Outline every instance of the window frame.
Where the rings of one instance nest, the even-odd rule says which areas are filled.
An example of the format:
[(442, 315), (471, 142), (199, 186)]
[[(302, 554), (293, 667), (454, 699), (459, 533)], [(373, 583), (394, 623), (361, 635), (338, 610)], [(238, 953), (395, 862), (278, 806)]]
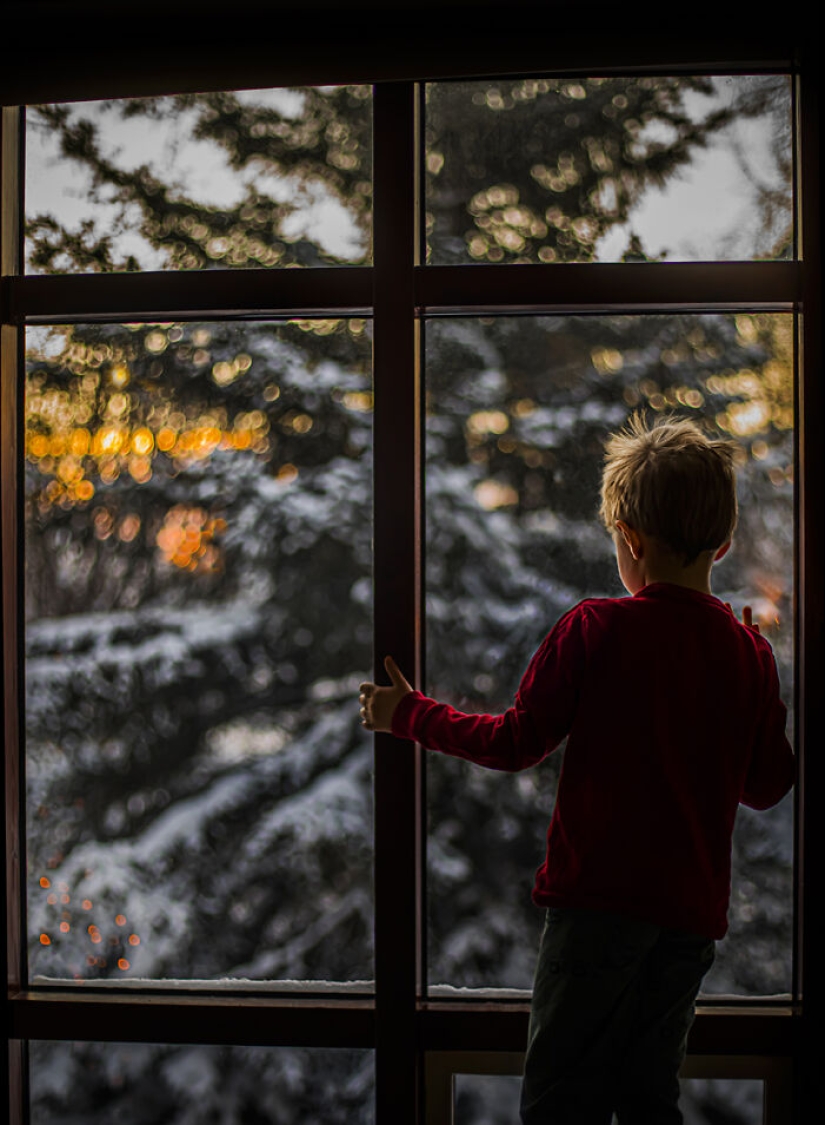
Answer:
[[(410, 11), (410, 45), (404, 56), (379, 58), (358, 39), (361, 29), (333, 13), (313, 46), (274, 66), (261, 43), (243, 64), (213, 54), (182, 64), (169, 46), (149, 67), (136, 46), (126, 48), (125, 63), (85, 76), (74, 73), (53, 46), (54, 67), (13, 64), (4, 79), (2, 217), (2, 519), (5, 777), (8, 927), (1, 938), (9, 976), (4, 1001), (11, 1046), (4, 1055), (13, 1125), (27, 1121), (25, 1040), (40, 1038), (155, 1041), (160, 1027), (163, 1042), (375, 1048), (377, 1125), (415, 1125), (425, 1119), (426, 1057), (436, 1051), (519, 1053), (526, 1038), (528, 1006), (521, 1001), (427, 999), (425, 966), (424, 753), (387, 735), (375, 736), (375, 993), (373, 998), (153, 992), (35, 989), (25, 987), (25, 901), (19, 872), (25, 830), (19, 724), (22, 711), (21, 561), (18, 409), (24, 323), (40, 321), (170, 319), (181, 316), (372, 312), (375, 404), (375, 654), (391, 651), (421, 681), (423, 658), (423, 426), (421, 385), (422, 317), (440, 313), (733, 310), (796, 310), (799, 325), (797, 627), (797, 743), (801, 773), (796, 792), (796, 987), (790, 1004), (763, 1000), (701, 1004), (689, 1041), (690, 1058), (794, 1059), (794, 1100), (798, 1116), (818, 1081), (813, 1032), (825, 1014), (821, 960), (824, 819), (812, 802), (822, 790), (822, 765), (804, 750), (821, 743), (822, 603), (822, 502), (821, 276), (819, 230), (819, 90), (816, 60), (798, 20), (790, 42), (779, 47), (768, 36), (743, 39), (734, 26), (711, 43), (676, 39), (664, 32), (633, 40), (604, 33), (585, 46), (541, 48), (504, 33), (493, 45), (481, 33), (468, 44), (451, 9), (438, 44), (425, 33), (427, 2)], [(795, 75), (798, 259), (793, 262), (427, 266), (421, 264), (420, 80), (500, 74), (768, 73), (779, 70)], [(19, 104), (33, 102), (355, 80), (374, 82), (374, 265), (300, 271), (256, 270), (48, 277), (22, 276), (22, 134)], [(19, 18), (30, 35), (40, 6), (29, 1)], [(394, 28), (381, 13), (364, 9), (374, 28)]]

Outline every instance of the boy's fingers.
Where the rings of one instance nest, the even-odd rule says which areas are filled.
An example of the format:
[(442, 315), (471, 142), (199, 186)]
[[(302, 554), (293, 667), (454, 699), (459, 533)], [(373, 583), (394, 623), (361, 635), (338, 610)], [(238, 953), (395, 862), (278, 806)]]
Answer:
[(368, 729), (372, 729), (372, 719), (366, 706), (362, 706), (360, 709), (360, 720), (362, 725)]
[(391, 680), (396, 687), (403, 687), (406, 683), (405, 678), (391, 656), (387, 656), (384, 662), (385, 668)]
[(752, 608), (746, 605), (743, 609), (743, 623), (757, 633), (761, 632), (759, 624), (754, 622), (753, 619)]

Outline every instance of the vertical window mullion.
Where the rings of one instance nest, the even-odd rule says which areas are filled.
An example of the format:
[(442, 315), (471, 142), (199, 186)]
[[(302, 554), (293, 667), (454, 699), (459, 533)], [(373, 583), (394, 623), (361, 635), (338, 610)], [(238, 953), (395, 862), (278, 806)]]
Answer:
[(825, 982), (821, 953), (825, 921), (822, 896), (822, 864), (825, 851), (825, 824), (818, 806), (823, 787), (821, 682), (823, 670), (823, 601), (822, 572), (825, 565), (822, 515), (823, 443), (820, 147), (819, 113), (820, 109), (819, 69), (812, 45), (803, 55), (802, 75), (798, 80), (797, 143), (799, 147), (797, 218), (799, 229), (802, 289), (800, 326), (798, 480), (799, 529), (798, 546), (798, 654), (799, 714), (798, 729), (799, 775), (797, 787), (798, 875), (798, 985), (803, 1010), (795, 1086), (796, 1111), (800, 1121), (820, 1097), (820, 1062), (816, 1048), (825, 1006)]
[[(19, 661), (19, 584), (22, 579), (19, 564), (18, 531), (20, 489), (18, 391), (21, 350), (21, 331), (18, 325), (3, 321), (0, 350), (0, 478), (3, 482), (2, 505), (0, 512), (0, 558), (2, 562), (2, 599), (0, 603), (3, 655), (3, 741), (4, 751), (3, 790), (5, 814), (5, 855), (2, 873), (2, 896), (7, 912), (0, 939), (0, 956), (6, 968), (6, 986), (3, 1002), (6, 1012), (5, 1027), (11, 1026), (8, 1016), (9, 992), (22, 986), (24, 969), (24, 948), (22, 937), (25, 910), (22, 874), (22, 816), (21, 797), (22, 757), (19, 733), (21, 679)], [(16, 107), (3, 107), (0, 140), (2, 163), (0, 187), (2, 194), (2, 229), (0, 233), (0, 259), (4, 279), (21, 273), (23, 109)], [(24, 1080), (25, 1053), (22, 1044), (10, 1044), (11, 1049), (4, 1048), (1, 1067), (8, 1084), (8, 1114), (13, 1125), (23, 1121), (25, 1099)]]
[[(388, 83), (375, 86), (374, 106), (374, 594), (376, 678), (384, 683), (383, 658), (391, 653), (411, 681), (416, 675), (419, 651), (420, 506), (419, 483), (420, 449), (418, 344), (414, 296), (414, 269), (417, 257), (415, 84)], [(420, 872), (418, 829), (419, 750), (386, 734), (377, 734), (375, 758), (375, 928), (376, 1012), (376, 1118), (379, 1125), (412, 1125), (417, 1119), (419, 1061), (415, 1038), (419, 914), (417, 889)]]

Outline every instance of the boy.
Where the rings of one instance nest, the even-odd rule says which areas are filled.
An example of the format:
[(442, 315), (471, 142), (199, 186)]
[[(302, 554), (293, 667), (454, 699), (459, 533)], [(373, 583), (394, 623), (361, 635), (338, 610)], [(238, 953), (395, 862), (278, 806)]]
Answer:
[(742, 623), (710, 592), (710, 567), (728, 551), (737, 516), (732, 444), (712, 441), (689, 420), (665, 419), (651, 428), (638, 416), (607, 442), (600, 517), (614, 538), (619, 574), (631, 598), (587, 599), (560, 618), (531, 660), (512, 706), (501, 716), (464, 714), (415, 692), (389, 656), (385, 664), (393, 686), (360, 685), (363, 724), (494, 769), (517, 770), (533, 765), (568, 738), (544, 863), (538, 870), (532, 900), (547, 910), (535, 979), (521, 1102), (523, 1125), (609, 1125), (615, 1111), (621, 1125), (680, 1125), (678, 1071), (701, 982), (713, 960), (714, 942), (727, 931), (732, 828), (738, 803), (761, 809), (777, 803), (793, 784), (794, 769), (773, 655), (745, 609)]

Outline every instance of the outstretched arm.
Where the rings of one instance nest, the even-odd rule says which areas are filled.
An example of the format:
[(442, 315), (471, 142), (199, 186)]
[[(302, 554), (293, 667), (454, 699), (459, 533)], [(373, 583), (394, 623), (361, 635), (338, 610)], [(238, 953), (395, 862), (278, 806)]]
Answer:
[[(359, 699), (362, 724), (367, 730), (392, 732), (424, 743), (428, 748), (469, 760), (490, 768), (517, 769), (534, 763), (544, 756), (545, 746), (520, 700), (503, 715), (466, 714), (414, 691), (389, 655), (384, 663), (392, 684), (388, 688), (369, 682), (361, 683)], [(412, 701), (412, 714), (398, 712), (399, 705), (409, 697)]]
[(510, 771), (520, 770), (535, 764), (556, 747), (569, 731), (577, 703), (578, 688), (584, 660), (579, 613), (571, 610), (557, 624), (534, 655), (524, 675), (512, 706), (499, 715), (465, 713), (414, 691), (390, 656), (385, 659), (385, 666), (392, 683), (388, 688), (367, 681), (360, 685), (361, 722), (369, 730), (391, 732), (402, 738), (418, 742), (428, 749), (469, 760), (487, 768)]

